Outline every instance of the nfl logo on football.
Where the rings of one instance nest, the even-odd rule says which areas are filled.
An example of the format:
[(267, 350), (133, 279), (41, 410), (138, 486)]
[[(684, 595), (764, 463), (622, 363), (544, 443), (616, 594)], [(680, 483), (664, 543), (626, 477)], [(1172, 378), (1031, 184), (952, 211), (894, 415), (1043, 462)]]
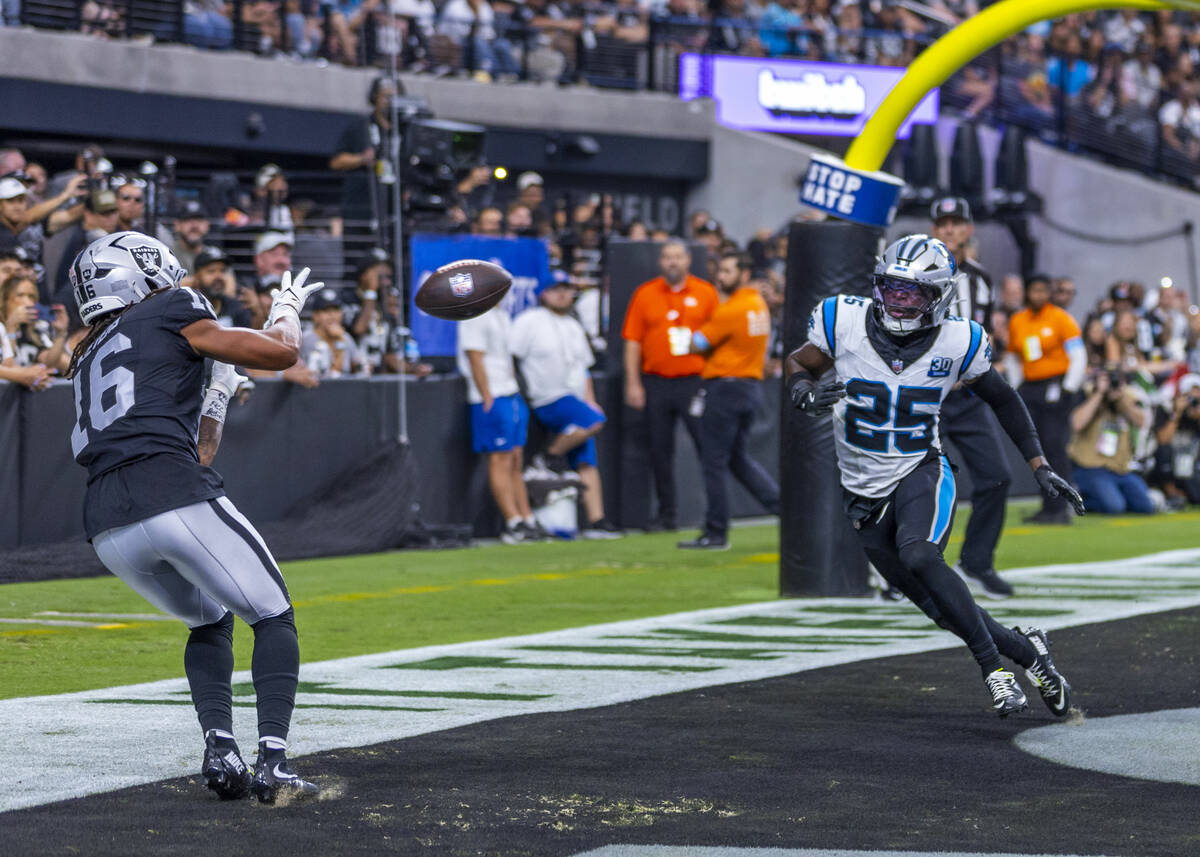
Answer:
[(458, 273), (450, 276), (449, 283), (453, 294), (458, 297), (464, 297), (470, 294), (474, 291), (473, 279), (471, 273)]

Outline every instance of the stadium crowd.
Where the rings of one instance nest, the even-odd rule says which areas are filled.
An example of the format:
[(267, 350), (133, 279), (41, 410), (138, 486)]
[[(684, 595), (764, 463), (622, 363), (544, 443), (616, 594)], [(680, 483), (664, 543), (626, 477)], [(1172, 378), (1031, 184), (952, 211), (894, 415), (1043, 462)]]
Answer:
[[(482, 81), (514, 79), (673, 89), (677, 54), (690, 51), (895, 66), (906, 66), (924, 46), (990, 2), (986, 0), (933, 0), (920, 6), (871, 0), (474, 0), (302, 0), (298, 2), (186, 0), (182, 33), (174, 32), (178, 16), (165, 14), (161, 23), (124, 21), (125, 5), (108, 0), (88, 0), (77, 19), (56, 17), (54, 0), (26, 0), (23, 18), (19, 0), (5, 0), (3, 18), (12, 24), (25, 19), (37, 26), (78, 26), (98, 36), (140, 35), (216, 49), (236, 48), (265, 54), (359, 65), (387, 66), (394, 54), (403, 72), (472, 76)], [(1146, 12), (1129, 9), (1079, 13), (1034, 25), (973, 62), (944, 87), (944, 103), (990, 121), (1020, 124), (1053, 142), (1099, 153), (1191, 183), (1200, 165), (1200, 12), (1173, 10)]]

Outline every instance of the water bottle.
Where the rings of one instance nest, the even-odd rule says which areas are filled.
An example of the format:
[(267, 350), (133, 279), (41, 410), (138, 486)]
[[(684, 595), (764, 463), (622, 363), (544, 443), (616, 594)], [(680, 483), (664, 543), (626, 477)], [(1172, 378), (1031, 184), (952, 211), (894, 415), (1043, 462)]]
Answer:
[(410, 336), (405, 340), (404, 351), (404, 355), (406, 363), (413, 367), (420, 359), (420, 351), (418, 342), (414, 337)]

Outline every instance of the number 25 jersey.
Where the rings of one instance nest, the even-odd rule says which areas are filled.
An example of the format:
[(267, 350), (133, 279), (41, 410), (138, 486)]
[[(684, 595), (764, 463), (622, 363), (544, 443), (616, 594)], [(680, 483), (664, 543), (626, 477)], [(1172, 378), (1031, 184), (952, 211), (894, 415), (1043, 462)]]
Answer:
[(842, 485), (849, 491), (864, 497), (884, 497), (932, 451), (940, 454), (939, 415), (941, 403), (956, 383), (977, 378), (991, 369), (991, 347), (979, 323), (949, 316), (939, 326), (901, 338), (889, 336), (872, 316), (871, 299), (842, 295), (822, 300), (809, 319), (808, 342), (833, 359), (836, 378), (846, 385), (846, 396), (832, 409), (835, 444)]

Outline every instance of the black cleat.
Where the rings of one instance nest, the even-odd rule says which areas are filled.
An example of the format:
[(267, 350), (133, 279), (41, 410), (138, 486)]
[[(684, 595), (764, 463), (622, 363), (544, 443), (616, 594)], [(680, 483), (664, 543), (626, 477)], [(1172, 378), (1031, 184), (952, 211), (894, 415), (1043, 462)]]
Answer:
[(235, 739), (217, 736), (214, 730), (210, 730), (205, 737), (205, 751), (203, 759), (201, 773), (207, 787), (224, 800), (234, 800), (246, 797), (250, 790), (251, 776), (249, 769), (241, 757)]
[(1056, 717), (1065, 717), (1070, 711), (1070, 685), (1056, 669), (1049, 652), (1050, 643), (1045, 631), (1036, 628), (1024, 629), (1017, 627), (1015, 631), (1023, 635), (1033, 645), (1036, 655), (1035, 663), (1025, 670), (1027, 676), (1034, 683), (1047, 707)]
[(1028, 702), (1013, 673), (1002, 669), (997, 669), (987, 675), (984, 680), (993, 699), (993, 708), (1001, 718), (1028, 710)]
[(260, 802), (266, 804), (274, 804), (279, 796), (292, 800), (312, 797), (320, 793), (321, 789), (314, 783), (302, 779), (290, 770), (285, 750), (270, 748), (260, 742), (253, 780), (250, 789)]
[(707, 533), (703, 533), (695, 539), (683, 541), (677, 543), (677, 548), (684, 549), (720, 551), (729, 550), (730, 544), (727, 539), (723, 536)]
[(1013, 587), (990, 568), (982, 572), (970, 571), (960, 564), (953, 566), (953, 570), (967, 583), (969, 588), (981, 590), (985, 596), (995, 599), (1002, 599), (1011, 597), (1014, 593)]

